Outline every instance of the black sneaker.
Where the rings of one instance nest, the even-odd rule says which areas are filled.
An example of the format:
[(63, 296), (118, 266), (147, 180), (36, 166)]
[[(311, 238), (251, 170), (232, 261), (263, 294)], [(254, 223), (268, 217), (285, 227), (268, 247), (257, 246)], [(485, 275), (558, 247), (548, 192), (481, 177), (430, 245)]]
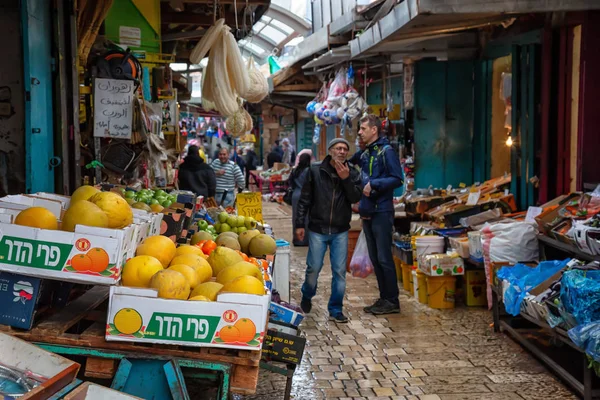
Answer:
[(310, 312), (312, 308), (312, 304), (311, 300), (305, 299), (303, 298), (301, 301), (301, 308), (305, 314), (311, 313)]
[(378, 299), (375, 303), (370, 306), (364, 307), (363, 310), (366, 313), (372, 313), (372, 309), (375, 308), (379, 307), (381, 306), (383, 301), (382, 299)]
[(387, 300), (383, 300), (380, 306), (376, 306), (371, 309), (371, 313), (374, 315), (380, 315), (387, 314), (400, 313), (400, 308), (399, 304), (395, 304)]
[(338, 323), (348, 323), (349, 319), (341, 312), (335, 315), (330, 315), (329, 320)]

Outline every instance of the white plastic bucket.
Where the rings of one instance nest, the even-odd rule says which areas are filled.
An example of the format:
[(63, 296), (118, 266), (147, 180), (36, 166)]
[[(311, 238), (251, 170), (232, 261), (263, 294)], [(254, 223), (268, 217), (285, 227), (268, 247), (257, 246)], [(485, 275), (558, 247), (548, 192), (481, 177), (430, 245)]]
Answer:
[(416, 238), (416, 249), (417, 257), (419, 261), (419, 266), (421, 263), (421, 261), (424, 256), (432, 254), (439, 254), (444, 253), (445, 243), (445, 238), (440, 236), (424, 236)]

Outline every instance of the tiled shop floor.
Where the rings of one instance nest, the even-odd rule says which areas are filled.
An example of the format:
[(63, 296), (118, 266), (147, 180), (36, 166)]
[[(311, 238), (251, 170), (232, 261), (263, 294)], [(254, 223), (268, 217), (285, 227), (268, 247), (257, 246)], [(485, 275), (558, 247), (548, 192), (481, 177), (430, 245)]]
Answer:
[[(329, 323), (326, 305), (330, 291), (331, 276), (328, 260), (320, 276), (317, 296), (313, 300), (313, 309), (301, 326), (308, 341), (304, 358), (294, 377), (292, 395), (296, 399), (375, 399), (454, 400), (573, 399), (577, 398), (533, 358), (505, 335), (493, 333), (490, 327), (491, 313), (481, 308), (459, 308), (452, 310), (433, 310), (402, 293), (401, 300), (402, 314), (382, 317), (365, 314), (361, 309), (377, 300), (378, 294), (375, 278), (361, 279), (348, 276), (345, 309), (351, 321), (347, 324)], [(291, 235), (291, 209), (270, 203), (264, 205), (265, 220), (273, 226), (278, 236), (289, 240)], [(270, 400), (282, 399), (286, 378), (262, 370), (257, 394), (244, 399)], [(307, 248), (291, 248), (291, 280), (292, 300), (299, 303)]]

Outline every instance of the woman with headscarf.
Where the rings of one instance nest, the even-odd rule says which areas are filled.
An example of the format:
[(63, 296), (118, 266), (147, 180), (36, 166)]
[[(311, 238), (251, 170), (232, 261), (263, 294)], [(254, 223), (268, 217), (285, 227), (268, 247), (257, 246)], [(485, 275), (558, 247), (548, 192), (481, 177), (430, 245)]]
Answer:
[(282, 162), (287, 164), (292, 166), (295, 162), (296, 158), (295, 150), (294, 148), (291, 144), (288, 138), (284, 138), (282, 141), (283, 154), (282, 158)]
[[(298, 158), (299, 160), (297, 166), (295, 167), (290, 175), (289, 181), (290, 187), (294, 191), (292, 192), (293, 224), (293, 244), (296, 246), (308, 246), (308, 235), (305, 235), (304, 240), (299, 240), (295, 234), (297, 228), (295, 223), (298, 204), (301, 194), (302, 188), (307, 178), (311, 161), (311, 155), (307, 153), (303, 153)], [(304, 229), (308, 229), (308, 216), (306, 217)]]
[(200, 155), (200, 151), (198, 146), (192, 145), (188, 147), (188, 152), (183, 162), (179, 167), (179, 173), (178, 177), (179, 183), (179, 189), (191, 191), (197, 195), (202, 196), (206, 199), (215, 196), (216, 188), (216, 178), (215, 173), (211, 166), (205, 163), (204, 159)]

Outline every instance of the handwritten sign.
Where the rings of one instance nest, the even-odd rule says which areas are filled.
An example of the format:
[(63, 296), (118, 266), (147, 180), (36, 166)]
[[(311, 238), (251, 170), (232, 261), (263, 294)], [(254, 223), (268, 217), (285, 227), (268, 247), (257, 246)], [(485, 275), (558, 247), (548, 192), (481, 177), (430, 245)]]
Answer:
[(94, 86), (94, 137), (105, 137), (125, 139), (130, 139), (132, 132), (132, 120), (134, 95), (133, 90), (133, 81), (125, 80), (117, 80), (96, 78)]
[(236, 203), (238, 215), (247, 217), (251, 217), (260, 223), (264, 223), (263, 218), (262, 211), (262, 197), (261, 193), (254, 192), (252, 193), (238, 193), (236, 199)]
[(468, 199), (466, 203), (467, 206), (476, 206), (479, 201), (481, 195), (481, 191), (479, 190), (478, 190), (474, 192), (470, 192)]

